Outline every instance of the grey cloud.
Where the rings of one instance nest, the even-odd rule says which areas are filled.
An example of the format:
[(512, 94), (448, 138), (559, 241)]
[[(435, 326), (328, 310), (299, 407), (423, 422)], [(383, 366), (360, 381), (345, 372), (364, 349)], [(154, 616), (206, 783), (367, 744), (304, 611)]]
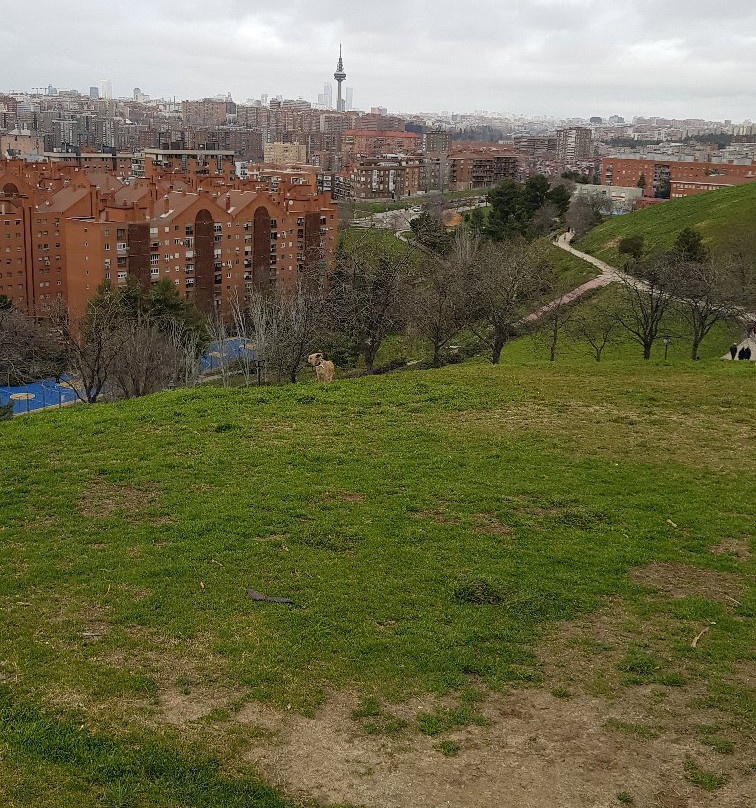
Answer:
[(355, 0), (349, 3), (320, 0), (281, 0), (277, 3), (255, 0), (131, 0), (127, 2), (28, 0), (5, 9), (0, 38), (3, 89), (22, 89), (49, 83), (84, 89), (103, 78), (112, 78), (116, 93), (126, 95), (134, 85), (155, 96), (198, 97), (230, 90), (238, 101), (264, 93), (313, 98), (333, 72), (339, 40), (343, 41), (348, 84), (355, 87), (355, 99), (361, 107), (382, 104), (394, 110), (492, 110), (556, 115), (653, 114), (742, 119), (756, 114), (756, 48), (756, 5), (750, 0), (636, 0), (632, 3), (584, 0)]

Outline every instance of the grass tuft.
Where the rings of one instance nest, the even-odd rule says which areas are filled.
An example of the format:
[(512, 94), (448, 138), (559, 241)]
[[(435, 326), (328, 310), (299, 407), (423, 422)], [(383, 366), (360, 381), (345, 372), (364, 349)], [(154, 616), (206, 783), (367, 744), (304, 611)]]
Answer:
[(703, 770), (691, 756), (687, 755), (685, 759), (684, 768), (684, 772), (686, 779), (702, 789), (709, 791), (713, 791), (718, 789), (725, 785), (728, 781), (728, 777), (712, 772)]

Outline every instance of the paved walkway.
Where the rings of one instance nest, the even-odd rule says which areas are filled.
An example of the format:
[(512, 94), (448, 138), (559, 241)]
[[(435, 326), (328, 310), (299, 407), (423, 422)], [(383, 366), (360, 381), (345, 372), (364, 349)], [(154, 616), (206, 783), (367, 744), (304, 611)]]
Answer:
[[(568, 232), (560, 235), (554, 243), (558, 247), (593, 265), (601, 271), (601, 275), (560, 298), (525, 317), (523, 322), (536, 320), (544, 314), (563, 303), (569, 303), (592, 289), (603, 287), (612, 282), (620, 281), (632, 284), (638, 288), (642, 288), (647, 285), (640, 281), (593, 256), (575, 249), (571, 245), (573, 234)], [(756, 362), (756, 339), (747, 336), (738, 346), (738, 350), (745, 347), (751, 347), (751, 361)], [(723, 359), (731, 360), (729, 350)], [(755, 319), (753, 315), (749, 315), (751, 320)]]
[(550, 302), (523, 318), (520, 323), (534, 322), (550, 311), (562, 305), (569, 304), (589, 292), (604, 287), (613, 282), (624, 280), (627, 276), (615, 268), (596, 258), (573, 248), (570, 243), (573, 233), (563, 233), (554, 242), (556, 246), (572, 254), (599, 269), (601, 274), (562, 296)]

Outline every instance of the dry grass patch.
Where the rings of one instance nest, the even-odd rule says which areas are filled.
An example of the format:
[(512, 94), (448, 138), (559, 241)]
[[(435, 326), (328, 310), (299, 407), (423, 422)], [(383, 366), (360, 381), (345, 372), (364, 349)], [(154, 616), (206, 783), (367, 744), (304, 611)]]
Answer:
[(681, 413), (655, 408), (640, 410), (617, 404), (587, 404), (576, 401), (562, 401), (550, 406), (530, 403), (526, 405), (516, 404), (482, 411), (472, 410), (455, 414), (455, 431), (462, 428), (498, 434), (510, 432), (531, 431), (560, 439), (566, 451), (578, 455), (594, 454), (624, 461), (629, 457), (655, 456), (662, 452), (669, 460), (718, 471), (740, 471), (749, 473), (756, 464), (756, 424), (724, 420), (720, 412)]
[(737, 575), (698, 568), (675, 562), (653, 562), (645, 566), (632, 569), (629, 574), (632, 580), (644, 586), (652, 587), (668, 597), (679, 598), (694, 596), (716, 601), (729, 600), (736, 598), (742, 587), (742, 581)]
[(135, 517), (140, 515), (157, 501), (157, 491), (125, 485), (118, 485), (110, 484), (102, 480), (94, 479), (81, 498), (79, 504), (79, 510), (83, 516), (90, 518), (105, 519), (120, 511), (124, 512), (130, 517)]
[(512, 528), (489, 514), (482, 513), (475, 514), (473, 518), (477, 526), (476, 529), (478, 532), (490, 535), (505, 536), (510, 536), (512, 533)]
[[(448, 805), (482, 808), (498, 805), (525, 808), (583, 808), (588, 805), (604, 806), (608, 795), (625, 791), (634, 795), (638, 805), (654, 806), (668, 794), (678, 794), (687, 808), (741, 808), (750, 782), (742, 767), (721, 765), (721, 761), (673, 732), (661, 738), (639, 729), (647, 726), (639, 715), (616, 717), (618, 711), (603, 700), (581, 695), (568, 700), (556, 698), (546, 691), (533, 689), (502, 694), (487, 693), (479, 708), (486, 721), (447, 729), (439, 736), (428, 736), (413, 730), (420, 716), (440, 707), (427, 697), (389, 706), (390, 713), (408, 728), (395, 735), (366, 732), (361, 722), (353, 718), (360, 705), (354, 693), (335, 693), (309, 719), (292, 711), (279, 711), (250, 702), (231, 719), (255, 730), (240, 752), (245, 762), (252, 762), (268, 780), (292, 796), (328, 804), (369, 805), (384, 808)], [(712, 796), (684, 779), (685, 763), (694, 748), (698, 759), (727, 772), (728, 784)], [(453, 745), (456, 755), (438, 754), (439, 744)]]
[(711, 548), (711, 552), (718, 555), (726, 555), (734, 557), (739, 561), (745, 561), (749, 560), (751, 556), (751, 552), (749, 544), (746, 539), (737, 539), (729, 537), (719, 542), (718, 544)]

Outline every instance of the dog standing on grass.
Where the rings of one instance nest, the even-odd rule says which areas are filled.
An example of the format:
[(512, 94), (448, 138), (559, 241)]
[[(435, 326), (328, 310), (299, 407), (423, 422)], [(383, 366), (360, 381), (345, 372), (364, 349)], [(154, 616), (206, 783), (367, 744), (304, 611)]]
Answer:
[(332, 361), (324, 359), (322, 353), (313, 353), (308, 358), (308, 364), (314, 366), (318, 382), (328, 383), (332, 381), (334, 375), (335, 367)]

